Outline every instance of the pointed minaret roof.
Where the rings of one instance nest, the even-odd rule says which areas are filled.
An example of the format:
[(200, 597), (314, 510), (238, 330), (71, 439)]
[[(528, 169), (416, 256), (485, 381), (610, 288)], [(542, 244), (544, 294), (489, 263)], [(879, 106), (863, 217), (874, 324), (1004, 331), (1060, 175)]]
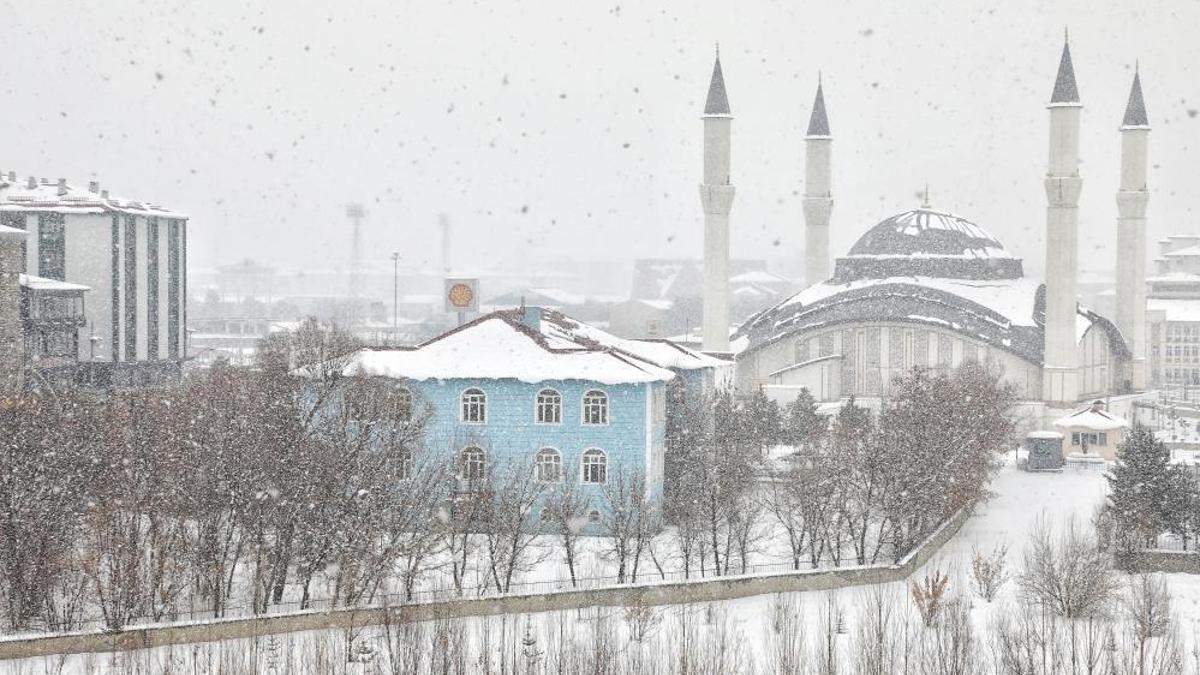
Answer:
[(1135, 66), (1135, 76), (1131, 88), (1126, 109), (1124, 115), (1122, 126), (1129, 127), (1149, 126), (1140, 81), (1140, 74)]
[(831, 136), (823, 95), (822, 83), (819, 76), (818, 88), (815, 97), (811, 113), (807, 132), (807, 136)]
[(1059, 103), (1080, 103), (1072, 61), (1069, 49), (1069, 41), (1065, 40), (1051, 101), (1052, 104)]
[(704, 115), (731, 115), (719, 57), (719, 46), (718, 48), (704, 110)]

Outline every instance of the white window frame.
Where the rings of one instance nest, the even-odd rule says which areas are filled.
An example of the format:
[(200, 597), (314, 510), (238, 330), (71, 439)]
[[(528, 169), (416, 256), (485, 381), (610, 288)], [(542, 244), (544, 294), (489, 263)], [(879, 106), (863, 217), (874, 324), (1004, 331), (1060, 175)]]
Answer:
[[(472, 445), (464, 447), (459, 453), (458, 460), (458, 479), (465, 481), (476, 481), (485, 479), (487, 475), (487, 453), (479, 446)], [(478, 451), (478, 460), (479, 468), (478, 475), (470, 475), (475, 472), (467, 470), (467, 454), (472, 451)]]
[[(459, 418), (461, 423), (468, 424), (483, 425), (487, 423), (487, 394), (481, 388), (475, 387), (470, 387), (461, 392), (459, 398)], [(471, 420), (467, 419), (467, 409), (468, 403), (466, 399), (468, 394), (475, 395), (473, 392), (477, 392), (483, 398), (478, 402), (473, 402), (469, 405), (478, 405), (480, 409), (480, 420)]]
[[(591, 389), (584, 392), (581, 398), (581, 424), (588, 426), (607, 426), (610, 422), (610, 397), (605, 391), (597, 389)], [(597, 407), (601, 413), (602, 421), (598, 422), (589, 422), (588, 417), (589, 407)], [(599, 394), (604, 401), (600, 404), (588, 402), (588, 398), (594, 394)]]
[[(581, 457), (581, 470), (580, 483), (602, 485), (607, 484), (607, 453), (601, 449), (592, 447), (585, 450)], [(599, 467), (599, 480), (588, 480), (588, 471), (589, 467)], [(589, 462), (589, 459), (598, 457), (600, 461), (593, 461)]]
[[(535, 466), (535, 480), (539, 483), (548, 484), (559, 483), (563, 481), (564, 476), (562, 454), (558, 449), (550, 446), (546, 446), (539, 449), (535, 455), (534, 468)], [(542, 470), (543, 464), (543, 457), (550, 457), (552, 454), (553, 460), (545, 463), (554, 465), (557, 477), (553, 479), (547, 479), (543, 478)]]
[(405, 405), (407, 414), (401, 417), (400, 421), (407, 423), (412, 421), (414, 416), (414, 407), (415, 397), (411, 389), (406, 386), (401, 385), (397, 385), (390, 394), (393, 399), (393, 405)]
[[(535, 413), (534, 418), (535, 424), (550, 425), (559, 425), (562, 423), (563, 411), (563, 398), (561, 392), (553, 388), (543, 388), (536, 393), (535, 398)], [(546, 421), (542, 419), (543, 406), (547, 406), (554, 411), (556, 420), (552, 421)], [(553, 403), (543, 402), (543, 395), (552, 395), (557, 401)]]

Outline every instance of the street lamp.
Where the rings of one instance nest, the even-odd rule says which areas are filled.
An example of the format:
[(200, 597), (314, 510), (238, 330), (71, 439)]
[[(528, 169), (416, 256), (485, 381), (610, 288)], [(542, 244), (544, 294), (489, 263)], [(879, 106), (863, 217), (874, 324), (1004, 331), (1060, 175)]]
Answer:
[(399, 252), (393, 252), (391, 256), (393, 263), (394, 270), (393, 307), (393, 332), (392, 336), (393, 344), (397, 344), (398, 334), (398, 268)]

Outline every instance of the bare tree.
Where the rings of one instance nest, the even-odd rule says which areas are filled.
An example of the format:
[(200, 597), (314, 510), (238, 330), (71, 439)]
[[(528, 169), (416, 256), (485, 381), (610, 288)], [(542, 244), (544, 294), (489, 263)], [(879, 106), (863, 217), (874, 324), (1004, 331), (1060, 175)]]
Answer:
[(545, 488), (544, 484), (534, 480), (533, 467), (527, 462), (513, 462), (493, 470), (490, 475), (489, 499), (481, 521), (490, 580), (498, 591), (507, 592), (517, 574), (527, 571), (539, 562), (545, 554), (533, 546), (538, 534), (538, 515), (533, 511)]
[(1098, 547), (1096, 540), (1082, 529), (1072, 517), (1056, 538), (1052, 536), (1044, 521), (1034, 527), (1024, 557), (1024, 569), (1019, 578), (1019, 584), (1026, 599), (1043, 605), (1054, 614), (1070, 619), (1092, 616), (1104, 610), (1116, 590), (1116, 581), (1112, 572), (1110, 555)]
[(579, 551), (579, 537), (587, 522), (587, 515), (590, 508), (590, 499), (579, 487), (578, 482), (571, 480), (565, 480), (553, 486), (546, 500), (544, 509), (545, 523), (553, 532), (559, 543), (568, 571), (572, 586), (576, 586), (577, 566)]
[(603, 490), (607, 508), (602, 517), (602, 529), (607, 539), (606, 554), (617, 562), (617, 582), (636, 581), (641, 558), (659, 524), (658, 512), (647, 496), (644, 476), (640, 472), (619, 469), (610, 473)]
[(992, 602), (1000, 588), (1008, 581), (1010, 575), (1006, 566), (1007, 546), (1000, 545), (994, 548), (988, 553), (973, 548), (971, 564), (971, 577), (976, 593), (987, 602)]

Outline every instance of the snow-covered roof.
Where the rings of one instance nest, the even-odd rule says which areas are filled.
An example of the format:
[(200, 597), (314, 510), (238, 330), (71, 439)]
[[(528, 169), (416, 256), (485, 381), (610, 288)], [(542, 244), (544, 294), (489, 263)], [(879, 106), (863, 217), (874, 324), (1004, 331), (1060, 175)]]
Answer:
[(1200, 299), (1178, 298), (1147, 298), (1146, 302), (1148, 311), (1163, 311), (1167, 321), (1178, 322), (1200, 322)]
[(613, 349), (600, 346), (589, 347), (565, 337), (545, 335), (522, 324), (518, 311), (502, 311), (488, 314), (413, 348), (387, 349), (363, 349), (354, 353), (342, 371), (344, 375), (368, 375), (418, 380), (477, 379), (512, 379), (532, 383), (554, 380), (580, 380), (611, 384), (640, 383), (671, 380), (675, 375), (671, 371)]
[(1128, 427), (1127, 422), (1093, 406), (1089, 407), (1058, 419), (1054, 421), (1054, 426), (1061, 429), (1076, 428), (1081, 428), (1099, 431), (1107, 431)]
[(790, 283), (790, 279), (763, 269), (745, 271), (730, 278), (730, 284), (737, 284), (744, 283), (751, 284), (785, 284)]
[(100, 191), (98, 185), (94, 183), (85, 188), (80, 188), (70, 184), (32, 179), (18, 180), (13, 172), (0, 176), (0, 211), (20, 211), (95, 214), (116, 212), (137, 215), (176, 218), (186, 218), (185, 215), (149, 202), (116, 197)]
[(3, 225), (0, 225), (0, 236), (26, 236), (26, 231), (24, 230)]
[(1180, 271), (1174, 271), (1148, 277), (1147, 281), (1152, 282), (1189, 282), (1191, 283), (1200, 282), (1200, 274)]
[(19, 275), (19, 281), (20, 285), (31, 290), (50, 292), (71, 292), (90, 291), (91, 287), (84, 285), (26, 274), (23, 273)]
[(592, 344), (614, 349), (663, 368), (686, 370), (726, 366), (728, 362), (664, 339), (633, 340), (619, 337), (595, 327), (578, 321), (556, 311), (541, 309), (540, 332), (550, 338), (559, 338), (584, 344)]
[(1020, 279), (976, 280), (927, 277), (891, 277), (880, 279), (861, 279), (846, 283), (836, 283), (829, 281), (814, 285), (792, 296), (777, 306), (782, 308), (797, 305), (808, 306), (835, 295), (853, 290), (889, 285), (916, 286), (938, 290), (964, 298), (989, 309), (1015, 325), (1034, 326), (1035, 298), (1039, 284), (1033, 280)]
[(1200, 256), (1200, 245), (1195, 245), (1172, 251), (1165, 253), (1163, 257), (1193, 257)]
[[(916, 323), (950, 329), (1018, 355), (1031, 362), (1041, 364), (1043, 357), (1042, 323), (1044, 311), (1042, 285), (1024, 278), (979, 280), (929, 277), (892, 277), (878, 279), (866, 278), (840, 284), (832, 280), (811, 286), (748, 320), (739, 330), (738, 335), (750, 338), (745, 349), (758, 349), (796, 332), (855, 322), (888, 321)], [(1112, 322), (1083, 307), (1079, 307), (1076, 325), (1077, 340), (1093, 326), (1100, 326), (1110, 336), (1110, 346), (1118, 356), (1127, 352), (1127, 346)]]
[(1033, 431), (1026, 434), (1026, 438), (1031, 439), (1054, 440), (1060, 440), (1064, 438), (1062, 433), (1051, 431)]

